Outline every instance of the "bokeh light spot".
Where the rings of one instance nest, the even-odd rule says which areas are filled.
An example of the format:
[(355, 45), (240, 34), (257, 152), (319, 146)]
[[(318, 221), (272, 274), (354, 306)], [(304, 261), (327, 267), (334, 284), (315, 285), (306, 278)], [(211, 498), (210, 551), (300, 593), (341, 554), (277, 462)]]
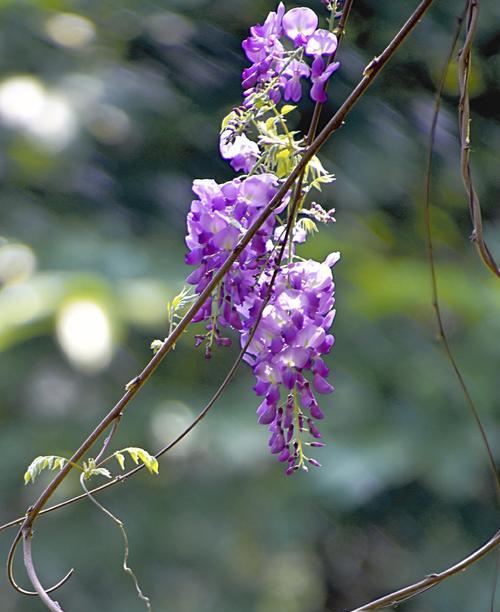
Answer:
[(16, 282), (20, 282), (26, 280), (34, 272), (36, 264), (36, 258), (33, 252), (28, 246), (21, 244), (6, 244), (0, 247), (0, 285)]
[(74, 111), (65, 97), (48, 91), (40, 81), (33, 76), (25, 75), (18, 75), (4, 80), (0, 85), (0, 119), (8, 126), (23, 130), (47, 148), (58, 151), (68, 145), (76, 134), (77, 123)]
[(0, 86), (0, 118), (8, 125), (14, 127), (26, 127), (36, 121), (42, 110), (45, 100), (45, 92), (43, 86), (38, 80), (31, 76), (19, 75), (5, 80)]
[(58, 341), (69, 360), (76, 368), (86, 371), (94, 372), (104, 368), (110, 363), (112, 352), (112, 344), (111, 327), (107, 315), (101, 306), (91, 300), (77, 300), (65, 305), (58, 316), (56, 329)]
[(61, 46), (72, 48), (79, 48), (88, 44), (95, 36), (95, 26), (89, 19), (80, 15), (72, 13), (59, 13), (49, 18), (45, 24), (45, 31), (52, 41)]

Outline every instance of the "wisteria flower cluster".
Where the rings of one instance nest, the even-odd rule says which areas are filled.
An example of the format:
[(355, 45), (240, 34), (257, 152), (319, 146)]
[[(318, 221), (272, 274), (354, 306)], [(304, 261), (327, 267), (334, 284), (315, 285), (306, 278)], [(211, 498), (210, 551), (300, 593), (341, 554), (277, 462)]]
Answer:
[[(316, 224), (334, 221), (333, 210), (328, 211), (316, 202), (305, 205), (311, 191), (335, 179), (325, 170), (318, 158), (314, 156), (307, 166), (300, 187), (288, 193), (273, 210), (195, 316), (193, 322), (203, 323), (203, 333), (196, 334), (196, 345), (204, 344), (206, 357), (211, 357), (214, 346), (225, 346), (231, 344), (228, 329), (239, 334), (241, 346), (246, 348), (244, 360), (251, 366), (256, 379), (255, 393), (263, 399), (257, 410), (258, 422), (269, 427), (269, 451), (285, 464), (286, 474), (320, 464), (306, 453), (307, 447), (322, 447), (317, 422), (324, 417), (316, 395), (331, 393), (334, 389), (327, 379), (329, 371), (322, 357), (333, 347), (334, 339), (329, 332), (335, 316), (332, 268), (339, 259), (339, 253), (332, 253), (322, 262), (300, 258), (297, 247), (318, 230)], [(263, 25), (253, 26), (242, 46), (252, 65), (243, 72), (243, 104), (228, 115), (222, 123), (220, 152), (240, 175), (222, 185), (212, 180), (195, 180), (193, 186), (195, 196), (187, 220), (187, 264), (196, 267), (186, 280), (200, 294), (277, 192), (282, 182), (295, 167), (306, 144), (302, 136), (288, 127), (288, 116), (297, 108), (284, 102), (298, 102), (302, 95), (302, 80), (311, 80), (311, 98), (320, 104), (326, 100), (326, 84), (339, 65), (333, 60), (337, 44), (332, 25), (338, 14), (338, 2), (329, 2), (330, 30), (318, 28), (318, 17), (310, 8), (296, 8), (286, 11), (282, 3), (268, 16)]]
[(314, 11), (304, 7), (294, 8), (285, 13), (284, 3), (280, 3), (276, 12), (271, 12), (263, 25), (253, 26), (250, 30), (250, 36), (243, 43), (243, 48), (248, 59), (253, 64), (243, 71), (242, 83), (245, 99), (245, 105), (253, 105), (254, 95), (265, 88), (273, 101), (278, 102), (283, 94), (284, 99), (298, 102), (302, 96), (302, 79), (310, 79), (312, 86), (310, 93), (312, 100), (319, 102), (326, 102), (325, 85), (329, 78), (339, 66), (339, 62), (328, 62), (327, 58), (335, 52), (337, 45), (337, 38), (332, 32), (318, 27), (318, 18)]

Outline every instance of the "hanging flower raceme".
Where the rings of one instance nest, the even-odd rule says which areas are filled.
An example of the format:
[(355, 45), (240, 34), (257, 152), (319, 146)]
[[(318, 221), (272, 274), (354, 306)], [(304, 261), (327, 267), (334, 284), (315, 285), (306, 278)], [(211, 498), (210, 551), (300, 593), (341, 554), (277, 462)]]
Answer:
[[(252, 367), (257, 380), (254, 391), (265, 398), (257, 410), (259, 423), (268, 425), (271, 436), (269, 442), (271, 453), (278, 455), (279, 460), (288, 464), (287, 471), (288, 475), (299, 468), (306, 468), (307, 464), (318, 465), (317, 461), (307, 457), (305, 446), (322, 446), (316, 439), (321, 437), (315, 421), (324, 418), (314, 393), (327, 394), (333, 392), (333, 387), (327, 382), (328, 369), (321, 356), (329, 352), (334, 342), (333, 336), (328, 333), (334, 319), (334, 286), (331, 268), (339, 259), (339, 253), (332, 253), (324, 263), (308, 260), (288, 264), (279, 271), (269, 303), (264, 308), (262, 317), (244, 358)], [(251, 333), (256, 315), (261, 309), (271, 272), (267, 271), (261, 277), (255, 291), (250, 294), (238, 309), (244, 320), (241, 338), (242, 346), (246, 343)], [(304, 431), (312, 436), (312, 441), (303, 441)]]
[[(186, 243), (190, 250), (185, 259), (187, 264), (198, 266), (187, 278), (188, 283), (194, 285), (197, 293), (202, 292), (212, 278), (215, 271), (221, 267), (240, 239), (277, 192), (277, 178), (271, 174), (260, 174), (242, 180), (238, 178), (219, 186), (214, 180), (195, 180), (192, 189), (198, 197), (192, 204), (187, 218), (188, 232)], [(206, 341), (207, 356), (211, 354), (212, 343), (229, 344), (228, 340), (220, 335), (221, 328), (230, 327), (237, 330), (241, 329), (240, 317), (236, 309), (253, 289), (257, 278), (265, 267), (271, 245), (269, 241), (275, 226), (274, 213), (264, 223), (214, 292), (194, 317), (193, 322), (207, 321), (207, 333), (198, 336), (199, 343)], [(286, 198), (276, 212), (280, 212), (287, 204)]]
[(325, 84), (340, 64), (323, 60), (321, 56), (329, 56), (334, 53), (337, 45), (337, 37), (331, 32), (324, 29), (318, 29), (318, 17), (311, 9), (302, 7), (292, 9), (285, 13), (284, 3), (280, 3), (276, 12), (270, 12), (263, 25), (253, 26), (250, 30), (250, 35), (242, 44), (245, 54), (252, 65), (243, 71), (242, 82), (247, 107), (255, 104), (260, 94), (264, 91), (274, 103), (279, 101), (282, 94), (285, 101), (299, 101), (302, 95), (302, 80), (312, 79), (310, 94), (313, 101), (326, 102)]
[[(247, 346), (244, 360), (251, 366), (256, 379), (254, 390), (262, 400), (257, 410), (258, 422), (269, 427), (269, 451), (285, 464), (286, 474), (320, 464), (308, 455), (308, 448), (323, 446), (317, 422), (324, 417), (317, 396), (333, 392), (324, 358), (335, 342), (330, 330), (335, 316), (332, 268), (339, 258), (339, 253), (332, 253), (323, 263), (299, 257), (296, 250), (317, 228), (316, 223), (334, 222), (333, 213), (314, 201), (306, 208), (305, 203), (310, 191), (334, 180), (315, 156), (306, 167), (299, 193), (292, 190), (270, 214), (192, 320), (204, 324), (204, 331), (196, 336), (196, 345), (205, 344), (205, 355), (210, 358), (214, 345), (230, 345), (228, 330), (239, 333), (241, 346)], [(198, 294), (202, 292), (277, 192), (281, 184), (299, 161), (306, 144), (303, 136), (287, 127), (288, 116), (296, 107), (290, 105), (278, 106), (279, 100), (298, 102), (302, 96), (304, 84), (309, 81), (311, 97), (320, 102), (326, 100), (326, 84), (339, 64), (331, 60), (338, 45), (333, 32), (318, 27), (318, 17), (310, 8), (295, 8), (287, 11), (281, 2), (262, 25), (253, 26), (242, 46), (252, 65), (243, 72), (244, 103), (224, 118), (220, 140), (220, 153), (241, 176), (223, 184), (210, 180), (195, 180), (193, 186), (194, 198), (187, 218), (186, 263), (195, 267), (187, 280)]]

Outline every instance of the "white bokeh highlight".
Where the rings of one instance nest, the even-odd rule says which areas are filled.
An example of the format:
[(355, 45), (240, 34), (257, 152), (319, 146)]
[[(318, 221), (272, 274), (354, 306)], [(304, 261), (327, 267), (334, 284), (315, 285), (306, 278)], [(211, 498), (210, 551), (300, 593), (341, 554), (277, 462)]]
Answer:
[(63, 351), (74, 367), (87, 372), (95, 372), (101, 370), (109, 365), (112, 355), (112, 335), (110, 323), (107, 314), (99, 304), (89, 300), (79, 300), (70, 302), (63, 307), (57, 319), (56, 332), (59, 343)]

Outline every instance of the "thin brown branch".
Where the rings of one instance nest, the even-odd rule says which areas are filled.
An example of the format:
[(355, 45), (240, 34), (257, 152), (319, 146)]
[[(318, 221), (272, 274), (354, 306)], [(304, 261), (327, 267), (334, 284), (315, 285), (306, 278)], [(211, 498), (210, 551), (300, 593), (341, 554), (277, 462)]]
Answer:
[[(469, 393), (449, 346), (440, 310), (437, 285), (430, 214), (431, 173), (435, 138), (439, 113), (446, 75), (453, 56), (465, 14), (465, 10), (458, 22), (449, 53), (438, 85), (432, 122), (426, 172), (424, 210), (425, 227), (427, 239), (427, 248), (432, 288), (432, 299), (439, 331), (439, 336), (444, 345), (446, 354), (456, 374), (470, 408), (476, 419), (494, 472), (496, 485), (498, 491), (498, 478), (491, 450), (483, 427), (473, 401)], [(477, 551), (456, 565), (438, 574), (432, 574), (420, 581), (355, 609), (353, 612), (359, 612), (367, 610), (375, 610), (394, 606), (424, 592), (453, 575), (466, 569), (495, 548), (500, 542), (500, 532), (497, 532), (493, 538)]]
[(27, 514), (22, 526), (23, 532), (29, 532), (37, 516), (72, 469), (72, 463), (77, 463), (94, 444), (102, 434), (122, 413), (124, 409), (153, 373), (178, 340), (195, 315), (256, 233), (265, 221), (269, 217), (304, 170), (311, 159), (321, 148), (334, 132), (342, 126), (347, 115), (364, 94), (380, 72), (414, 28), (433, 2), (433, 0), (422, 0), (414, 12), (380, 55), (374, 58), (366, 68), (360, 81), (322, 131), (306, 149), (300, 161), (264, 210), (237, 245), (233, 252), (215, 274), (197, 299), (142, 372), (129, 383), (125, 393), (112, 410), (106, 415), (75, 452), (70, 460), (48, 485)]
[[(23, 529), (21, 528), (18, 532), (14, 540), (11, 545), (6, 562), (7, 571), (7, 575), (9, 582), (14, 589), (21, 594), (29, 596), (37, 596), (40, 594), (36, 591), (27, 590), (18, 585), (15, 579), (13, 571), (14, 558), (20, 542), (23, 537)], [(48, 589), (44, 589), (47, 594), (55, 591), (65, 584), (70, 579), (74, 572), (72, 568), (61, 580)], [(20, 523), (24, 521), (26, 517), (22, 517)], [(31, 538), (31, 531), (30, 536)]]
[[(339, 20), (334, 32), (337, 38), (337, 47), (332, 55), (330, 55), (327, 62), (329, 64), (334, 61), (340, 47), (341, 42), (346, 32), (346, 24), (350, 14), (354, 0), (345, 0)], [(317, 131), (323, 106), (321, 103), (316, 103), (310, 124), (308, 139), (308, 143), (311, 143)], [(325, 91), (327, 88), (329, 83), (327, 82), (325, 86)]]
[(495, 606), (496, 596), (497, 590), (498, 578), (500, 571), (500, 547), (496, 552), (496, 557), (494, 571), (492, 591), (491, 595), (490, 604), (490, 612), (495, 612)]
[(451, 567), (439, 573), (432, 573), (420, 581), (363, 605), (350, 612), (361, 612), (371, 610), (379, 610), (388, 607), (394, 606), (415, 596), (427, 590), (449, 578), (455, 574), (466, 570), (471, 566), (496, 548), (500, 543), (500, 530), (493, 537), (480, 548), (464, 559)]
[(430, 209), (432, 168), (437, 125), (446, 76), (453, 57), (464, 19), (469, 9), (469, 0), (468, 0), (464, 10), (459, 18), (448, 56), (444, 65), (438, 85), (436, 95), (430, 133), (425, 179), (424, 216), (424, 220), (427, 248), (427, 254), (431, 279), (432, 304), (435, 314), (439, 338), (442, 343), (447, 358), (456, 376), (471, 414), (475, 422), (482, 439), (494, 480), (497, 500), (500, 496), (500, 481), (493, 453), (484, 427), (477, 408), (451, 349), (445, 327), (440, 306), (433, 241)]
[(473, 184), (470, 163), (471, 138), (470, 133), (471, 120), (469, 94), (469, 79), (471, 63), (472, 48), (476, 33), (479, 13), (479, 0), (469, 0), (468, 4), (465, 42), (459, 54), (458, 69), (460, 96), (458, 110), (461, 152), (461, 171), (463, 183), (468, 196), (470, 214), (473, 226), (473, 232), (471, 238), (475, 244), (482, 261), (493, 274), (500, 278), (500, 268), (496, 262), (484, 239), (481, 208), (479, 198)]
[(99, 453), (95, 459), (96, 466), (99, 466), (101, 461), (109, 447), (113, 438), (116, 433), (121, 419), (119, 415), (114, 421), (111, 426), (111, 430), (105, 439), (102, 447)]
[(124, 545), (124, 551), (122, 565), (124, 572), (130, 576), (133, 582), (138, 598), (143, 601), (146, 607), (149, 612), (152, 610), (150, 600), (142, 591), (137, 578), (134, 572), (129, 565), (128, 562), (130, 551), (128, 536), (123, 522), (108, 509), (104, 506), (92, 496), (85, 483), (85, 474), (80, 474), (80, 483), (86, 495), (94, 505), (113, 521), (117, 526), (122, 536)]
[(35, 589), (37, 594), (48, 609), (54, 612), (63, 612), (63, 610), (58, 603), (50, 598), (47, 591), (43, 587), (38, 577), (33, 563), (31, 546), (32, 536), (31, 532), (28, 530), (23, 530), (23, 538), (24, 562), (29, 578)]

